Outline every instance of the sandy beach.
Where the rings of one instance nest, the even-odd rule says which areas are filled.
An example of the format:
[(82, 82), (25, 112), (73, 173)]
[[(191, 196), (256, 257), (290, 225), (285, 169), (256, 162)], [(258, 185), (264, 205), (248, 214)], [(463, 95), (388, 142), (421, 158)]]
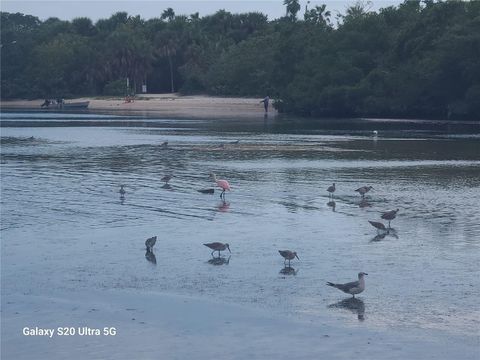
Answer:
[[(114, 113), (119, 112), (132, 115), (168, 116), (169, 117), (182, 118), (186, 117), (195, 118), (256, 118), (264, 116), (263, 104), (260, 103), (261, 98), (233, 98), (215, 97), (199, 95), (191, 96), (183, 96), (176, 94), (147, 94), (138, 96), (133, 102), (127, 102), (122, 98), (113, 98), (109, 99), (95, 98), (79, 98), (66, 100), (66, 103), (81, 101), (90, 101), (88, 109), (93, 112), (104, 113)], [(39, 109), (44, 100), (38, 99), (36, 100), (17, 100), (1, 101), (0, 106), (3, 109), (24, 109), (35, 110)], [(277, 112), (270, 103), (269, 112), (269, 116), (275, 116)]]

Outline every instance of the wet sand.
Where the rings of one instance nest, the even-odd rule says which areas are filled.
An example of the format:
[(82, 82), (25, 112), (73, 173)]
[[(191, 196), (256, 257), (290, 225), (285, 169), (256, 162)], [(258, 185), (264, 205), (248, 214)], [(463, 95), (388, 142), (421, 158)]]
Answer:
[[(381, 332), (366, 328), (359, 322), (357, 326), (343, 327), (316, 321), (302, 322), (290, 317), (278, 316), (265, 311), (261, 312), (239, 306), (190, 297), (155, 293), (120, 291), (110, 291), (69, 294), (56, 293), (43, 296), (8, 295), (2, 298), (2, 358), (17, 359), (131, 359), (210, 359), (214, 358), (235, 359), (314, 359), (402, 359), (476, 359), (477, 351), (475, 346), (466, 348), (453, 338), (441, 337), (433, 338), (420, 336), (414, 332), (407, 334), (391, 329)], [(53, 329), (53, 336), (23, 336), (25, 326), (31, 329), (36, 327)], [(58, 327), (74, 328), (72, 335), (59, 335)], [(87, 335), (81, 335), (85, 328), (91, 329)], [(94, 329), (99, 329), (100, 335), (94, 333)]]
[[(261, 98), (229, 98), (205, 96), (201, 95), (189, 96), (183, 96), (175, 94), (147, 94), (145, 95), (140, 95), (132, 102), (127, 102), (122, 98), (81, 98), (66, 100), (66, 103), (82, 101), (90, 101), (88, 109), (93, 112), (120, 112), (128, 114), (149, 115), (180, 118), (184, 117), (197, 118), (256, 118), (264, 116), (263, 104), (260, 103)], [(44, 100), (39, 98), (38, 100), (17, 100), (1, 101), (0, 106), (3, 109), (22, 109), (35, 110), (39, 109)], [(269, 115), (273, 116), (277, 114), (276, 110), (271, 106), (269, 108)]]

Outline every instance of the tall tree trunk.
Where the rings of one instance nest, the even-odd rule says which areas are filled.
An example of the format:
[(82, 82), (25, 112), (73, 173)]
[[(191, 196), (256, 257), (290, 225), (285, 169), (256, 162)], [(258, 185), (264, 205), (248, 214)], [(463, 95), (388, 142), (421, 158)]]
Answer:
[(173, 71), (172, 60), (170, 54), (171, 53), (168, 53), (168, 57), (170, 69), (171, 88), (171, 92), (174, 93), (174, 86)]

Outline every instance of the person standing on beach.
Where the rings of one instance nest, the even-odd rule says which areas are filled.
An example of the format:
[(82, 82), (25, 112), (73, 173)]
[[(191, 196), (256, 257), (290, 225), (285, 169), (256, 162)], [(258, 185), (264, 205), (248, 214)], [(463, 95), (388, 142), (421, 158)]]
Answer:
[(263, 101), (264, 105), (265, 113), (268, 113), (269, 101), (270, 100), (269, 96), (267, 96), (262, 100), (259, 102), (262, 103)]

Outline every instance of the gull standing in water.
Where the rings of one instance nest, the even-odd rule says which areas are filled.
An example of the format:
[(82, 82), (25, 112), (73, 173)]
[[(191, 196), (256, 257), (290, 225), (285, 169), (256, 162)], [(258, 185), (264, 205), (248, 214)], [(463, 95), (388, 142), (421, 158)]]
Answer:
[(359, 273), (358, 274), (358, 281), (355, 281), (343, 284), (337, 284), (329, 282), (328, 281), (326, 285), (334, 287), (342, 291), (355, 297), (355, 294), (359, 294), (365, 290), (365, 282), (364, 275), (368, 275), (367, 273), (361, 272)]
[(213, 173), (210, 174), (210, 175), (214, 182), (216, 182), (217, 186), (219, 186), (222, 190), (222, 191), (219, 197), (225, 199), (225, 192), (226, 190), (230, 191), (231, 189), (229, 182), (226, 180), (221, 179), (217, 179), (215, 174)]

